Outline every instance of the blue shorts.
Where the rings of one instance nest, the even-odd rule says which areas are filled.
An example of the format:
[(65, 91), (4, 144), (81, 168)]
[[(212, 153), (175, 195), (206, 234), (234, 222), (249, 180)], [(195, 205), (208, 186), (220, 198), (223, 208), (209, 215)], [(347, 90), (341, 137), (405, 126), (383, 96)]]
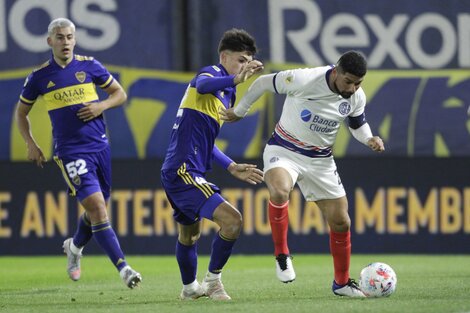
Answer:
[(103, 194), (105, 201), (109, 200), (111, 189), (111, 163), (110, 150), (109, 146), (107, 148), (99, 152), (93, 153), (82, 153), (62, 156), (61, 158), (54, 156), (54, 159), (61, 170), (64, 178), (68, 186), (70, 195), (75, 196), (81, 201), (82, 201), (93, 193), (100, 192)]
[(162, 171), (161, 176), (162, 185), (165, 190), (168, 199), (174, 210), (174, 218), (176, 222), (185, 225), (190, 225), (201, 220), (202, 217), (212, 220), (214, 210), (222, 203), (226, 201), (220, 194), (220, 189), (215, 185), (206, 181), (205, 177), (200, 174), (185, 171), (181, 169), (177, 171)]

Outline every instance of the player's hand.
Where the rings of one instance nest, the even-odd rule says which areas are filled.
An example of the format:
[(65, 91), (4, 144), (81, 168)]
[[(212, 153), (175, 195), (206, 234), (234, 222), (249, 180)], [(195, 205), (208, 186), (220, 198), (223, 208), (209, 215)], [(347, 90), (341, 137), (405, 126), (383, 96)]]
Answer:
[(248, 79), (255, 74), (258, 73), (264, 69), (263, 65), (260, 61), (256, 60), (251, 60), (253, 61), (248, 62), (235, 77), (234, 79), (234, 83), (237, 84), (245, 82)]
[(28, 159), (35, 162), (37, 166), (43, 168), (43, 163), (47, 161), (40, 147), (35, 144), (29, 144), (27, 147), (28, 155)]
[(85, 122), (87, 122), (101, 115), (104, 109), (100, 104), (99, 102), (91, 102), (82, 104), (85, 106), (78, 110), (77, 116), (82, 120)]
[(374, 136), (368, 140), (367, 145), (374, 151), (378, 152), (382, 152), (385, 150), (383, 140), (378, 136)]
[(228, 109), (222, 108), (219, 112), (220, 119), (226, 122), (234, 122), (238, 121), (243, 118), (238, 116), (234, 113), (234, 108), (230, 108)]
[(229, 165), (228, 170), (232, 175), (241, 180), (251, 184), (255, 185), (262, 182), (263, 180), (263, 172), (256, 167), (256, 165), (250, 164), (238, 164), (234, 162)]

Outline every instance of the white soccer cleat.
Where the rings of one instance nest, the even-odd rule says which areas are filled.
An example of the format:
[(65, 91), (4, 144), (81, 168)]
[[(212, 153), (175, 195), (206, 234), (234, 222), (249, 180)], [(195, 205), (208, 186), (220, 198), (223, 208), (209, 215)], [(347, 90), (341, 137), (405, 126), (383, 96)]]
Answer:
[(205, 294), (204, 290), (200, 284), (198, 282), (197, 287), (191, 290), (185, 290), (185, 288), (183, 288), (180, 295), (180, 299), (183, 300), (194, 300), (199, 298), (205, 296)]
[(333, 280), (332, 290), (335, 295), (342, 296), (360, 298), (364, 298), (365, 296), (358, 286), (358, 284), (353, 279), (349, 279), (346, 285), (339, 285), (334, 281)]
[(278, 278), (281, 282), (286, 283), (292, 282), (295, 280), (296, 276), (293, 266), (292, 261), (292, 257), (289, 255), (283, 254), (279, 254), (276, 258), (276, 273)]
[(67, 256), (67, 272), (69, 276), (73, 281), (77, 281), (80, 279), (81, 273), (80, 264), (80, 260), (82, 256), (82, 254), (74, 254), (71, 250), (70, 246), (73, 242), (73, 238), (68, 238), (63, 242), (63, 246), (64, 252)]
[(201, 286), (204, 292), (209, 298), (214, 300), (221, 301), (231, 300), (231, 298), (226, 292), (220, 278), (211, 280), (207, 280), (206, 276), (202, 282)]
[(132, 289), (139, 285), (141, 283), (142, 279), (141, 275), (137, 272), (127, 265), (120, 271), (120, 276), (121, 278), (128, 287)]

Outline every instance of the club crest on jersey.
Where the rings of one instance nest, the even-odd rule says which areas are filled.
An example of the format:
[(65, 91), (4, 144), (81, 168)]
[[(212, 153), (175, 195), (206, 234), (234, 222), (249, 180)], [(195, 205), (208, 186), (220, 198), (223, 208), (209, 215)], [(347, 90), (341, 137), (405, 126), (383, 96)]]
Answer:
[(77, 72), (76, 71), (75, 76), (80, 83), (83, 83), (85, 81), (86, 77), (86, 73), (82, 71), (81, 72)]
[(79, 176), (80, 175), (77, 175), (72, 178), (72, 182), (76, 185), (80, 185), (81, 184), (81, 180)]
[(340, 104), (338, 110), (342, 115), (346, 115), (350, 113), (351, 109), (351, 105), (347, 102), (343, 102), (341, 103)]
[(279, 157), (275, 156), (276, 157), (272, 157), (269, 161), (271, 163), (275, 163), (275, 162), (279, 161)]

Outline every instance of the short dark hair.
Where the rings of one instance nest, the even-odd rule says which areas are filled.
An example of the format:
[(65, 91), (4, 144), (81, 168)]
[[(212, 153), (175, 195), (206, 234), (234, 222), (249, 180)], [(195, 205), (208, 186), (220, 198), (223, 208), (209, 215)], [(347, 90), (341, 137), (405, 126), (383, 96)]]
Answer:
[(339, 70), (344, 73), (349, 73), (354, 75), (358, 77), (364, 77), (367, 71), (367, 62), (364, 57), (360, 52), (351, 50), (346, 52), (341, 56), (336, 65)]
[(257, 49), (256, 45), (255, 40), (249, 33), (242, 29), (232, 28), (224, 33), (219, 43), (218, 50), (219, 53), (224, 50), (228, 50), (236, 52), (242, 52), (247, 51), (250, 55), (254, 55), (257, 53)]

